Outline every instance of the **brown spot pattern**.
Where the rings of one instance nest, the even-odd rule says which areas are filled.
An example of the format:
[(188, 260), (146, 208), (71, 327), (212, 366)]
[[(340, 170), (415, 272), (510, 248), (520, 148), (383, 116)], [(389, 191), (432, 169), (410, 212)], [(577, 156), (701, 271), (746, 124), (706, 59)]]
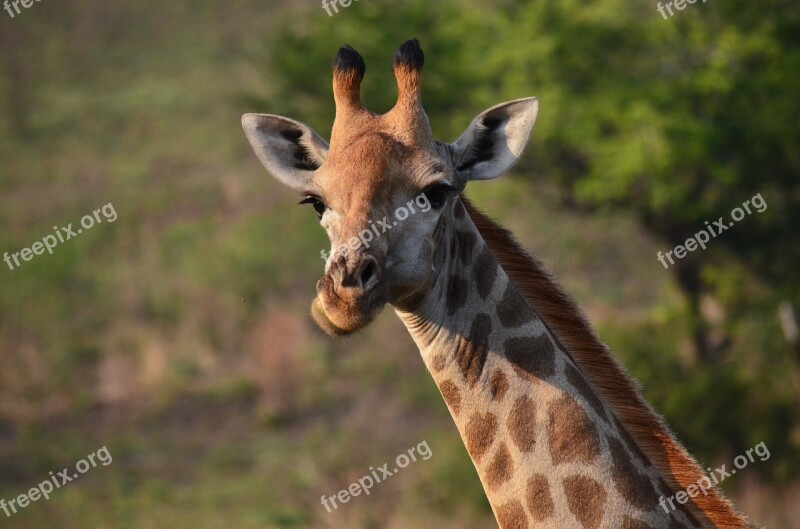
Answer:
[(525, 394), (516, 399), (507, 420), (507, 427), (511, 438), (520, 451), (525, 452), (533, 451), (536, 441), (536, 429), (535, 402)]
[(484, 246), (477, 259), (474, 265), (474, 274), (478, 292), (481, 298), (485, 300), (491, 291), (496, 280), (498, 265), (488, 246)]
[(633, 518), (629, 516), (625, 516), (621, 525), (621, 529), (652, 529), (651, 526), (637, 519)]
[(572, 364), (568, 362), (565, 367), (565, 371), (566, 377), (569, 382), (578, 392), (592, 407), (597, 414), (599, 416), (607, 421), (608, 418), (603, 405), (597, 393), (595, 392), (586, 379)]
[(467, 449), (473, 460), (477, 462), (492, 445), (498, 426), (496, 417), (490, 413), (484, 414), (474, 413), (465, 427), (465, 433)]
[(545, 333), (537, 337), (524, 337), (510, 338), (504, 342), (504, 349), (506, 357), (512, 364), (519, 375), (534, 382), (552, 376), (555, 372), (555, 350), (552, 342)]
[(518, 500), (513, 500), (508, 503), (497, 508), (496, 514), (500, 529), (528, 529), (528, 524), (526, 515), (522, 505)]
[(485, 365), (489, 350), (489, 340), (492, 330), (491, 318), (485, 314), (479, 314), (474, 319), (471, 327), (469, 337), (465, 340), (460, 340), (455, 352), (455, 358), (461, 372), (467, 381), (470, 387), (474, 386), (482, 374)]
[(522, 294), (509, 279), (503, 298), (497, 308), (497, 313), (501, 323), (505, 326), (511, 328), (516, 328), (525, 324), (535, 319), (535, 315)]
[(443, 354), (438, 354), (431, 360), (431, 367), (434, 372), (439, 372), (443, 370), (446, 364), (446, 356)]
[(541, 521), (546, 519), (553, 515), (554, 510), (554, 506), (550, 492), (548, 480), (543, 474), (533, 474), (529, 480), (526, 490), (526, 503), (534, 521)]
[(465, 305), (468, 295), (468, 282), (464, 279), (457, 275), (453, 274), (449, 276), (448, 283), (446, 305), (448, 315), (452, 316)]
[(612, 470), (612, 478), (617, 489), (626, 500), (641, 510), (648, 510), (658, 502), (658, 495), (653, 484), (647, 475), (639, 471), (629, 458), (621, 442), (615, 438), (608, 436), (606, 437), (614, 464)]
[(585, 529), (597, 529), (602, 523), (605, 511), (605, 506), (607, 494), (603, 487), (596, 481), (590, 478), (582, 476), (571, 476), (564, 479), (563, 484), (569, 509)]
[(505, 374), (502, 370), (498, 369), (493, 372), (490, 382), (490, 391), (493, 400), (502, 401), (508, 389), (509, 385)]
[(441, 384), (440, 391), (446, 403), (451, 409), (454, 415), (458, 415), (460, 410), (461, 398), (461, 394), (459, 388), (452, 381), (448, 380)]
[(468, 266), (470, 263), (477, 238), (474, 233), (463, 231), (458, 232), (459, 252), (460, 261), (463, 266)]
[(567, 394), (563, 394), (560, 398), (551, 403), (548, 409), (549, 421), (550, 421), (548, 435), (552, 462), (556, 465), (573, 462), (584, 463), (591, 463), (597, 458), (600, 452), (600, 441), (598, 431), (585, 412), (579, 405), (575, 399)]
[(513, 473), (513, 462), (509, 451), (505, 443), (502, 443), (495, 454), (487, 470), (486, 478), (489, 489), (493, 491), (510, 479)]

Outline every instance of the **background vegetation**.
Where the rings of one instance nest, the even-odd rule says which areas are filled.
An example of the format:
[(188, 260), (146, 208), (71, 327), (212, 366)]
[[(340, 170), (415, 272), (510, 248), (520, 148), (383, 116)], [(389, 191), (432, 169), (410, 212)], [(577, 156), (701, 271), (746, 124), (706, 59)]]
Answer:
[[(753, 519), (772, 528), (799, 527), (800, 347), (797, 334), (800, 248), (799, 7), (790, 1), (696, 3), (664, 21), (652, 2), (362, 0), (330, 18), (317, 2), (231, 1), (106, 3), (74, 0), (36, 3), (17, 17), (0, 16), (0, 252), (15, 252), (110, 201), (120, 216), (13, 270), (0, 269), (0, 498), (10, 499), (105, 444), (115, 459), (9, 519), (0, 514), (0, 527), (126, 528), (493, 527), (492, 518), (470, 461), (412, 342), (390, 311), (356, 338), (334, 342), (317, 332), (306, 313), (327, 241), (311, 214), (259, 166), (239, 127), (239, 115), (252, 110), (289, 115), (327, 135), (333, 115), (329, 63), (341, 43), (353, 44), (368, 60), (363, 99), (375, 112), (391, 108), (395, 95), (389, 64), (397, 44), (416, 35), (427, 53), (422, 96), (438, 138), (453, 140), (477, 112), (504, 100), (537, 94), (542, 108), (528, 152), (512, 175), (470, 188), (472, 198), (509, 227), (556, 272), (589, 313), (601, 335), (644, 386), (644, 393), (704, 465), (722, 464), (763, 440), (772, 455), (723, 483), (723, 487)], [(330, 515), (318, 501), (425, 439), (434, 454)], [(758, 192), (768, 205), (667, 271), (657, 262), (655, 252), (668, 250)]]

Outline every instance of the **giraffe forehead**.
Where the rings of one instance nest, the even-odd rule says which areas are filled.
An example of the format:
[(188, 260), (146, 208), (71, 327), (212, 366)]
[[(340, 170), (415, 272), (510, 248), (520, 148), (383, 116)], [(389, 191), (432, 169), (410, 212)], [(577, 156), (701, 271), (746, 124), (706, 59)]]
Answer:
[(402, 146), (388, 135), (381, 133), (371, 133), (356, 138), (348, 144), (332, 146), (329, 156), (324, 165), (326, 175), (330, 180), (346, 182), (351, 189), (363, 188), (376, 183), (385, 183), (397, 161), (403, 157)]
[(403, 196), (417, 191), (426, 173), (425, 168), (436, 165), (426, 154), (415, 148), (399, 141), (391, 135), (381, 132), (369, 132), (355, 138), (348, 144), (332, 146), (329, 156), (320, 172), (319, 182), (330, 202), (354, 214), (368, 213), (370, 209), (383, 205), (391, 205), (392, 196)]

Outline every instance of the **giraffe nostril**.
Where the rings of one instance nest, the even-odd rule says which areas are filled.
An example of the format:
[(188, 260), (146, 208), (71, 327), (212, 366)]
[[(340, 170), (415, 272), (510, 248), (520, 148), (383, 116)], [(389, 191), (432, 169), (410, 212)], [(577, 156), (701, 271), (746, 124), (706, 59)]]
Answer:
[(334, 263), (331, 267), (329, 273), (336, 290), (343, 288), (355, 288), (368, 291), (377, 285), (380, 281), (381, 273), (378, 263), (372, 256), (364, 256), (348, 270), (345, 263)]
[(361, 288), (365, 289), (366, 287), (375, 276), (375, 269), (376, 263), (372, 260), (368, 260), (366, 264), (363, 268), (360, 275), (359, 280)]

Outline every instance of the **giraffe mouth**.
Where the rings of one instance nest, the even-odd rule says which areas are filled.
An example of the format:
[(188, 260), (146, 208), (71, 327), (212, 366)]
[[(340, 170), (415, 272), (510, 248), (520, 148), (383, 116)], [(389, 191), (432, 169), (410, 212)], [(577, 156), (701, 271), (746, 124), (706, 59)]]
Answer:
[(334, 280), (327, 274), (317, 282), (317, 295), (311, 303), (311, 313), (314, 320), (321, 329), (332, 336), (347, 336), (363, 328), (373, 321), (382, 310), (386, 303), (386, 292), (383, 284), (367, 292), (356, 288), (334, 288)]

